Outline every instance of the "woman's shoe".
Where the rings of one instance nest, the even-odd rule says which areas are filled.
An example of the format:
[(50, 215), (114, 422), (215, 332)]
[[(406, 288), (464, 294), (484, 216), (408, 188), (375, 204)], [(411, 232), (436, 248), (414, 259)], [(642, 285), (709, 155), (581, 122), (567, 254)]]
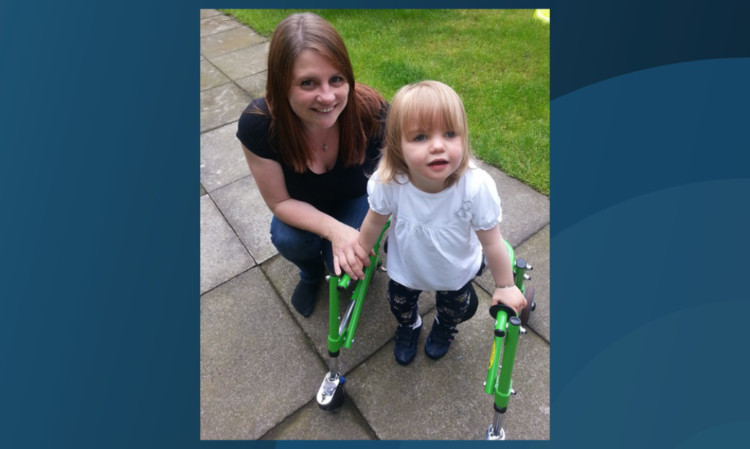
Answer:
[(296, 311), (305, 317), (309, 317), (312, 313), (314, 309), (317, 297), (317, 292), (320, 284), (318, 282), (314, 283), (309, 283), (300, 281), (296, 287), (292, 296), (291, 302)]

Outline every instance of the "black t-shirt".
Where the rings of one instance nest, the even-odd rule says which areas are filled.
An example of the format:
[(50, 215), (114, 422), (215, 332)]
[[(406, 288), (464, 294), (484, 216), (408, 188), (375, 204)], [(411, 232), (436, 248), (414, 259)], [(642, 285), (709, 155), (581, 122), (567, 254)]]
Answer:
[[(252, 101), (240, 117), (236, 136), (248, 150), (260, 157), (276, 161), (282, 166), (286, 187), (291, 198), (306, 202), (325, 212), (330, 212), (338, 203), (365, 195), (368, 176), (375, 171), (380, 155), (386, 111), (386, 104), (380, 114), (381, 133), (375, 136), (368, 136), (366, 147), (366, 155), (364, 164), (356, 166), (344, 167), (340, 154), (334, 167), (326, 173), (316, 174), (307, 169), (304, 173), (297, 173), (283, 162), (277, 150), (269, 140), (270, 117), (267, 113), (267, 106), (264, 98), (259, 98)], [(251, 113), (256, 107), (267, 114)]]

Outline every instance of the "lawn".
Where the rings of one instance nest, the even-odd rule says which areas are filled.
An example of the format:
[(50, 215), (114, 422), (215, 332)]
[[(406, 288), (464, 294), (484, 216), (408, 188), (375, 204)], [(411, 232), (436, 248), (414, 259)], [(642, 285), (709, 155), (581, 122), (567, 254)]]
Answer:
[[(405, 84), (424, 79), (434, 79), (444, 82), (454, 88), (462, 98), (467, 111), (472, 148), (477, 157), (547, 195), (550, 189), (549, 126), (550, 45), (548, 24), (534, 18), (534, 10), (311, 10), (328, 20), (340, 33), (348, 48), (357, 80), (376, 88), (389, 100), (398, 88)], [(275, 26), (287, 15), (301, 10), (223, 10), (263, 35), (270, 37)]]

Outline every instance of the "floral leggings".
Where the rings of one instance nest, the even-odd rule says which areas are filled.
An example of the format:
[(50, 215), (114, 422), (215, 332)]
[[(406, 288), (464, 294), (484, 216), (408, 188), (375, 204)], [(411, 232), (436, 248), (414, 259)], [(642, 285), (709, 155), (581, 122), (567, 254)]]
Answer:
[[(436, 291), (436, 300), (437, 316), (440, 322), (448, 326), (454, 326), (461, 322), (468, 308), (470, 295), (475, 294), (471, 280), (457, 291)], [(422, 291), (406, 287), (390, 279), (387, 288), (388, 298), (391, 310), (399, 323), (403, 325), (411, 325), (416, 321), (418, 310), (418, 300)]]

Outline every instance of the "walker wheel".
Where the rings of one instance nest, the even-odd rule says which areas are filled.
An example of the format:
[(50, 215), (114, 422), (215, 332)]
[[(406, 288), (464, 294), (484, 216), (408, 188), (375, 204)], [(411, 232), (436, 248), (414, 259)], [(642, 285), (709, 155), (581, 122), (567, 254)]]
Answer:
[(345, 399), (344, 384), (339, 384), (335, 391), (331, 400), (326, 404), (322, 404), (318, 402), (319, 409), (329, 412), (336, 412), (342, 405)]
[(520, 317), (522, 324), (527, 324), (529, 320), (532, 311), (534, 311), (536, 307), (535, 301), (534, 300), (535, 290), (533, 286), (526, 286), (525, 291), (525, 296), (527, 300), (527, 306), (521, 310)]

